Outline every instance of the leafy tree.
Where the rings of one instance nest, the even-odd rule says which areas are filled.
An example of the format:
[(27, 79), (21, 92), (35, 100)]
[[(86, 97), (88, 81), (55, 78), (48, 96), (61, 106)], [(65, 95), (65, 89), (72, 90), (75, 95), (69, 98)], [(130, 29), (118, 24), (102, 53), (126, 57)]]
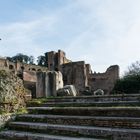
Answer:
[(7, 57), (8, 60), (13, 62), (17, 62), (17, 61), (22, 63), (33, 64), (34, 62), (34, 57), (32, 56), (28, 56), (21, 53), (18, 53), (18, 54), (12, 57)]
[(140, 93), (140, 63), (139, 61), (135, 61), (137, 62), (133, 63), (129, 66), (127, 71), (123, 77), (116, 82), (114, 89), (114, 91), (118, 92), (129, 93)]
[(37, 57), (37, 61), (38, 65), (43, 66), (47, 65), (46, 64), (46, 60), (45, 56), (41, 56), (43, 55)]
[(34, 56), (30, 56), (29, 59), (29, 64), (34, 64), (34, 60), (35, 60)]
[(131, 64), (128, 68), (128, 70), (125, 74), (125, 76), (132, 75), (140, 75), (140, 61), (136, 61), (136, 62)]
[(129, 75), (131, 76), (126, 76), (118, 80), (115, 85), (114, 90), (114, 91), (118, 92), (129, 93), (140, 93), (140, 75)]
[(12, 57), (6, 57), (6, 59), (12, 62)]

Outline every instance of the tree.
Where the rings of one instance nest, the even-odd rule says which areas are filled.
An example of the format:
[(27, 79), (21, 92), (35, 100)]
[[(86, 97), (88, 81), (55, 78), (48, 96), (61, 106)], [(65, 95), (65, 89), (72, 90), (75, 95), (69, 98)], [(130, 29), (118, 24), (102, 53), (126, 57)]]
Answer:
[(123, 77), (116, 82), (114, 89), (114, 91), (126, 93), (140, 93), (140, 63), (139, 61), (135, 61), (137, 62), (133, 63), (129, 66), (127, 71)]
[(13, 62), (12, 59), (12, 57), (6, 57), (6, 59), (12, 62)]
[(41, 56), (43, 55), (37, 57), (37, 61), (38, 65), (43, 66), (47, 65), (46, 64), (46, 60), (45, 56)]
[(29, 59), (29, 64), (34, 64), (34, 60), (35, 60), (34, 56), (30, 56)]
[(140, 93), (140, 75), (129, 75), (131, 76), (126, 76), (118, 80), (115, 85), (114, 90), (114, 91), (118, 92), (129, 93)]
[(140, 75), (140, 61), (136, 61), (136, 62), (131, 64), (128, 68), (128, 70), (125, 74), (125, 76), (136, 75)]
[(19, 62), (23, 63), (32, 64), (34, 63), (34, 57), (32, 56), (28, 56), (21, 53), (18, 53), (18, 54), (12, 57), (7, 57), (8, 60), (15, 63), (15, 62)]

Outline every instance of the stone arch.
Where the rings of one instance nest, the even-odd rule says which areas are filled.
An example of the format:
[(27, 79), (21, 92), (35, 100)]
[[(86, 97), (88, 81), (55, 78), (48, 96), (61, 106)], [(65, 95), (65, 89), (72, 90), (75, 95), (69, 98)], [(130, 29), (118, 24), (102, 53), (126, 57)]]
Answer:
[(21, 70), (24, 70), (25, 69), (24, 66), (21, 66)]
[(43, 70), (39, 69), (36, 71), (40, 72)]
[(36, 71), (36, 69), (34, 68), (32, 68), (32, 71)]
[(14, 66), (13, 65), (9, 65), (9, 69), (12, 70), (14, 69)]

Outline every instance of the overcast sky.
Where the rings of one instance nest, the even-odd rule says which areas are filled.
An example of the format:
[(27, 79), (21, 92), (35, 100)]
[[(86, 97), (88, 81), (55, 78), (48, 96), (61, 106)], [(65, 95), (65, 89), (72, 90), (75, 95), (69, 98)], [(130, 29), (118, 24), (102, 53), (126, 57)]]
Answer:
[(0, 0), (0, 38), (3, 38), (0, 42), (0, 56), (12, 56), (18, 53), (23, 53), (29, 55), (33, 55), (36, 57), (45, 53), (45, 52), (53, 50), (56, 51), (59, 49), (66, 51), (67, 57), (74, 61), (83, 60), (92, 65), (92, 69), (97, 72), (101, 72), (105, 71), (108, 66), (118, 64), (120, 67), (121, 73), (126, 70), (129, 65), (137, 60), (140, 60), (140, 0)]

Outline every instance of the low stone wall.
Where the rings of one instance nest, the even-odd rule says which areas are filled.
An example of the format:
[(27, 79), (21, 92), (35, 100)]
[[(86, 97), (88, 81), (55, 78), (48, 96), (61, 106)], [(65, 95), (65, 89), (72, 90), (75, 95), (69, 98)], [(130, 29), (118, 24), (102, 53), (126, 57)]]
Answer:
[(101, 73), (93, 73), (89, 74), (88, 81), (89, 87), (91, 87), (91, 91), (95, 91), (99, 89), (102, 89), (103, 90), (105, 94), (110, 94), (110, 93), (114, 87), (114, 86), (116, 82), (117, 79), (118, 81), (119, 77), (119, 66), (117, 65), (112, 65), (114, 66), (110, 66), (106, 71), (107, 72)]

